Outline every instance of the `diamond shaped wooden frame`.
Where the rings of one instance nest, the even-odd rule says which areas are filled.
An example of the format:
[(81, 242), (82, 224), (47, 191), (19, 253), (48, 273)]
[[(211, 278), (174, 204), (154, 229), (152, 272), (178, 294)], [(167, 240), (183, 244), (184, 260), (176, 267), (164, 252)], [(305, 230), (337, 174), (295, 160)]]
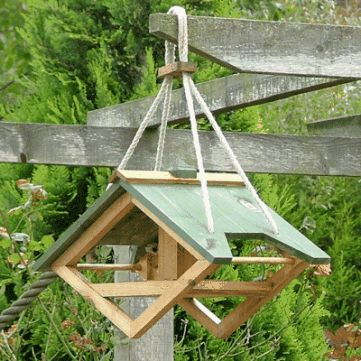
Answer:
[(192, 256), (197, 257), (195, 262), (177, 279), (173, 281), (169, 288), (164, 289), (154, 303), (147, 308), (139, 317), (134, 320), (129, 317), (122, 309), (101, 295), (97, 289), (77, 270), (76, 266), (77, 262), (93, 248), (101, 240), (103, 236), (113, 228), (135, 205), (129, 194), (126, 193), (113, 203), (60, 257), (53, 263), (51, 268), (66, 282), (86, 299), (93, 303), (98, 310), (124, 332), (128, 337), (135, 338), (140, 337), (167, 312), (171, 309), (184, 294), (198, 282), (213, 272), (219, 266), (210, 263), (204, 259), (199, 257), (198, 253), (194, 251)]
[[(204, 279), (214, 273), (220, 265), (210, 263), (142, 204), (127, 192), (120, 197), (52, 264), (51, 268), (66, 282), (81, 295), (88, 300), (106, 317), (125, 333), (129, 338), (136, 338), (140, 337), (177, 303), (216, 336), (222, 338), (227, 337), (304, 270), (309, 264), (294, 257), (279, 258), (276, 263), (286, 263), (284, 267), (266, 281), (258, 282), (230, 282)], [(136, 267), (146, 280), (142, 282), (129, 282), (118, 284), (93, 284), (82, 275), (77, 267), (77, 263), (124, 217), (131, 211), (136, 206), (159, 226), (159, 238), (157, 260), (157, 266), (153, 267), (148, 256)], [(198, 301), (196, 297), (234, 296), (235, 295), (247, 296), (245, 300), (221, 321), (214, 314)], [(106, 297), (114, 297), (151, 296), (157, 296), (156, 300), (137, 318), (133, 319), (117, 305)], [(257, 257), (250, 260), (248, 257), (247, 262), (261, 261)]]

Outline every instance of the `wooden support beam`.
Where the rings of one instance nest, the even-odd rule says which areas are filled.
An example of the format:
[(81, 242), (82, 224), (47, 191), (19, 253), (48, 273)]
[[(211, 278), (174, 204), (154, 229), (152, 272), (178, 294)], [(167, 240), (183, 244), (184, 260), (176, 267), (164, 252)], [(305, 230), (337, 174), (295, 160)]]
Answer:
[(234, 264), (292, 264), (296, 261), (295, 260), (294, 258), (282, 257), (233, 257), (232, 262)]
[[(170, 172), (154, 171), (144, 171), (124, 170), (118, 171), (114, 172), (117, 174), (119, 178), (126, 180), (128, 183), (137, 184), (144, 184), (142, 183), (155, 184), (200, 184), (199, 173), (198, 173), (196, 178), (187, 178), (177, 177), (173, 176)], [(244, 184), (243, 180), (238, 174), (218, 173), (206, 173), (207, 184), (210, 185), (235, 186), (243, 186)]]
[(273, 290), (265, 296), (257, 296), (248, 298), (225, 317), (219, 327), (217, 334), (218, 337), (223, 338), (230, 336), (230, 334), (250, 317), (254, 314), (264, 305), (273, 298), (290, 282), (307, 268), (308, 264), (302, 261), (297, 260), (296, 265), (286, 265), (268, 280), (273, 286)]
[(131, 337), (137, 338), (141, 336), (156, 322), (174, 306), (193, 285), (203, 279), (208, 275), (213, 273), (217, 269), (218, 265), (212, 264), (204, 260), (197, 260), (197, 262), (192, 266), (177, 280), (173, 282), (172, 286), (167, 290), (153, 303), (136, 319), (133, 322), (131, 326)]
[[(343, 26), (312, 24), (291, 23), (208, 17), (200, 17), (188, 16), (189, 46), (191, 50), (220, 64), (236, 71), (252, 73), (287, 74), (310, 76), (331, 77), (361, 78), (361, 27), (355, 26)], [(162, 38), (177, 43), (177, 18), (171, 15), (163, 14), (151, 14), (150, 19), (150, 32)]]
[(361, 138), (361, 114), (356, 114), (358, 115), (339, 117), (327, 120), (323, 120), (307, 124), (307, 128), (309, 133), (313, 135), (327, 136), (346, 137), (356, 137)]
[(92, 303), (97, 309), (126, 334), (129, 335), (131, 331), (130, 328), (132, 320), (127, 314), (114, 304), (110, 301), (104, 298), (92, 287), (90, 283), (85, 280), (76, 270), (76, 269), (64, 266), (58, 267), (53, 267), (53, 271), (66, 282), (81, 295), (86, 299)]
[(158, 239), (158, 273), (157, 278), (161, 280), (176, 280), (178, 275), (177, 266), (178, 244), (168, 233), (161, 228), (159, 228)]
[(201, 303), (195, 299), (189, 299), (185, 298), (179, 301), (179, 305), (189, 314), (197, 321), (209, 330), (212, 334), (217, 335), (219, 325), (221, 322), (221, 320), (207, 308)]
[[(299, 94), (305, 93), (353, 81), (353, 79), (339, 78), (319, 78), (273, 75), (245, 74), (236, 74), (225, 77), (196, 84), (198, 89), (202, 95), (210, 109), (214, 114), (244, 108), (249, 106), (267, 103)], [(154, 97), (147, 97), (141, 99), (99, 109), (88, 112), (88, 119), (87, 124), (90, 126), (113, 127), (133, 127), (137, 128), (154, 100)], [(170, 124), (188, 121), (189, 117), (183, 88), (172, 91), (172, 104), (170, 114), (168, 121)], [(161, 110), (159, 108), (149, 126), (155, 126), (160, 124), (161, 114)], [(201, 116), (203, 113), (197, 102), (195, 105), (195, 111), (197, 116)]]
[(93, 223), (85, 230), (82, 234), (52, 265), (52, 267), (56, 267), (68, 265), (76, 265), (81, 258), (90, 251), (93, 247), (97, 245), (107, 232), (108, 232), (135, 206), (131, 201), (129, 193), (125, 193), (119, 198)]
[[(82, 126), (8, 123), (0, 122), (0, 162), (16, 163), (23, 162), (31, 163), (75, 165), (82, 166), (117, 166), (125, 153), (135, 133), (135, 129), (123, 128), (103, 128)], [(226, 137), (245, 170), (249, 172), (292, 174), (361, 176), (361, 139), (341, 137), (316, 137), (225, 132)], [(164, 154), (164, 168), (185, 167), (194, 161), (191, 131), (168, 129)], [(227, 155), (219, 144), (214, 133), (209, 131), (199, 132), (202, 149), (212, 148), (212, 152), (203, 152), (205, 166), (208, 171), (233, 171), (233, 167)], [(129, 169), (149, 169), (154, 165), (158, 136), (158, 130), (147, 130), (129, 164)]]
[[(227, 281), (205, 280), (200, 282), (186, 293), (184, 297), (200, 297), (198, 298), (209, 297), (238, 296), (249, 296), (264, 295), (273, 289), (268, 282), (249, 282)], [(158, 296), (173, 286), (173, 281), (141, 281), (139, 282), (125, 282), (113, 284), (111, 283), (99, 283), (91, 285), (96, 291), (104, 297), (119, 297)]]
[(280, 292), (290, 281), (298, 276), (309, 264), (299, 260), (295, 260), (295, 265), (287, 265), (280, 270), (269, 279), (266, 283), (272, 288), (264, 295), (260, 295), (260, 294), (248, 297), (245, 301), (240, 304), (222, 320), (221, 320), (196, 299), (190, 299), (184, 298), (178, 302), (187, 312), (216, 336), (222, 338), (226, 338), (237, 328), (254, 314), (265, 304)]
[(105, 271), (109, 270), (114, 271), (121, 271), (119, 270), (126, 271), (136, 271), (141, 269), (141, 265), (139, 264), (103, 264), (81, 263), (76, 265), (77, 270), (86, 270), (101, 271)]

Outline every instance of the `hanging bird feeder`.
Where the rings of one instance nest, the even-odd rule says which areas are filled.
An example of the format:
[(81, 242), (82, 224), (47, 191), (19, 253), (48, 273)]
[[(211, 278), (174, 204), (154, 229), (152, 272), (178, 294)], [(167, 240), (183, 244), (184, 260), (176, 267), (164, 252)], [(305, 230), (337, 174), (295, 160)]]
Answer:
[[(83, 214), (35, 264), (35, 269), (41, 271), (52, 270), (86, 299), (92, 302), (99, 311), (131, 338), (140, 337), (177, 303), (216, 336), (223, 338), (228, 336), (311, 264), (329, 264), (330, 257), (273, 211), (269, 209), (280, 231), (275, 235), (253, 196), (243, 185), (243, 181), (238, 175), (226, 174), (206, 174), (214, 221), (215, 232), (209, 233), (206, 225), (201, 193), (198, 179), (176, 177), (168, 172), (119, 171), (113, 185)], [(258, 281), (231, 281), (213, 280), (208, 277), (224, 264), (275, 264), (284, 266), (266, 279)], [(80, 260), (96, 246), (105, 244), (136, 245), (138, 250), (134, 264), (86, 264)], [(254, 239), (261, 239), (279, 251), (280, 257), (233, 257), (229, 245), (231, 239), (241, 242)], [(92, 283), (80, 273), (84, 270), (129, 270), (140, 274), (145, 281), (114, 283)], [(222, 320), (205, 307), (197, 298), (243, 296), (244, 300)], [(112, 298), (156, 296), (156, 300), (138, 318), (132, 319)], [(147, 252), (150, 244), (153, 251)]]

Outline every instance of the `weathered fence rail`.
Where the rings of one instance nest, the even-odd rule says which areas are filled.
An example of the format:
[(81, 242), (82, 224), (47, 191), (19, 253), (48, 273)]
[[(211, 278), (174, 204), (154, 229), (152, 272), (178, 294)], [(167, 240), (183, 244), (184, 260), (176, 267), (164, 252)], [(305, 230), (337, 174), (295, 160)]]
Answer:
[[(117, 166), (128, 147), (136, 131), (132, 128), (75, 126), (68, 125), (26, 124), (0, 122), (0, 162), (44, 164), (56, 164), (84, 166)], [(361, 176), (361, 138), (257, 134), (230, 132), (225, 135), (247, 172), (294, 174)], [(164, 162), (164, 168), (192, 166), (196, 163), (193, 153), (192, 138), (188, 130), (179, 130), (169, 129), (167, 133)], [(205, 131), (199, 133), (204, 157), (205, 167), (210, 171), (233, 171), (232, 165), (213, 132)], [(158, 129), (148, 129), (129, 164), (130, 169), (151, 169), (154, 162), (158, 137)]]
[[(361, 27), (314, 24), (292, 23), (219, 18), (215, 17), (198, 17), (188, 16), (189, 48), (193, 51), (224, 66), (239, 72), (278, 74), (288, 74), (309, 76), (361, 78)], [(151, 14), (150, 19), (150, 32), (162, 38), (175, 42), (177, 41), (177, 20), (175, 16), (163, 14)]]
[[(318, 78), (289, 76), (269, 75), (247, 74), (237, 74), (197, 84), (199, 90), (205, 99), (212, 112), (217, 113), (243, 108), (253, 105), (258, 105), (300, 94), (341, 84), (353, 81), (353, 79), (341, 78)], [(154, 99), (154, 97), (149, 97), (127, 102), (113, 106), (99, 109), (88, 112), (88, 125), (97, 126), (109, 126), (138, 127), (145, 115)], [(172, 102), (171, 113), (169, 119), (169, 123), (176, 123), (188, 120), (188, 113), (183, 88), (172, 91)], [(160, 124), (161, 114), (161, 110), (158, 110), (151, 125), (154, 126)], [(197, 103), (195, 111), (197, 115), (203, 114)]]

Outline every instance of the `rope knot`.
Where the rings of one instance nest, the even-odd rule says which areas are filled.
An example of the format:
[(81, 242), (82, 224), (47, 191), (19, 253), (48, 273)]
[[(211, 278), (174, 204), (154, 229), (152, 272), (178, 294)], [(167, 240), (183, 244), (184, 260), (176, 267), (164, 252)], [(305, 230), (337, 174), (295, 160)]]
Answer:
[(196, 66), (194, 63), (186, 62), (182, 62), (181, 61), (177, 62), (171, 63), (159, 68), (158, 71), (158, 78), (162, 79), (163, 78), (167, 76), (170, 76), (174, 78), (177, 77), (181, 77), (183, 73), (194, 73), (196, 70)]

